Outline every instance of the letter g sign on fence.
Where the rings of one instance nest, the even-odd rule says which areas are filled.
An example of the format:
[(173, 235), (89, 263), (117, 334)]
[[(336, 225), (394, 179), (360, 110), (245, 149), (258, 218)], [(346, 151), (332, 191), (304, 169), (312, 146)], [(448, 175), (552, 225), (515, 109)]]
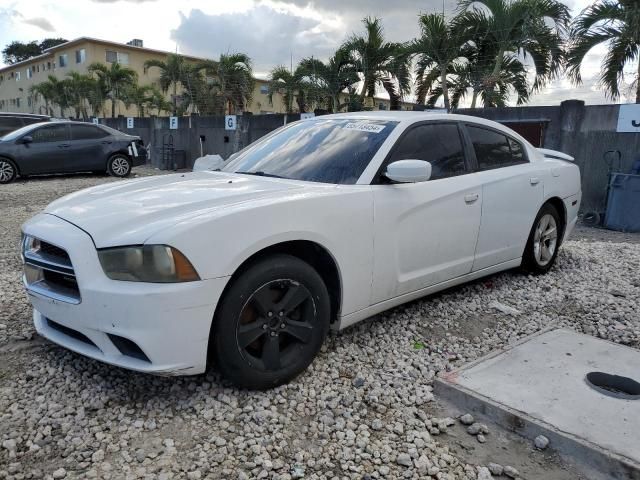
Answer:
[(237, 116), (235, 115), (226, 115), (225, 118), (225, 130), (236, 130), (237, 122)]

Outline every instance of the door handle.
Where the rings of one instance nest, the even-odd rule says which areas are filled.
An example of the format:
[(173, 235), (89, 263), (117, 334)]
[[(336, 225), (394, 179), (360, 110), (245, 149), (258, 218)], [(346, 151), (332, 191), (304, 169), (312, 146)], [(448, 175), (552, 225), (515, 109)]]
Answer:
[(530, 180), (530, 184), (533, 185), (537, 185), (540, 181), (541, 180), (537, 177), (531, 177)]
[(67, 144), (61, 144), (63, 145), (59, 145), (58, 148), (67, 148), (71, 145)]
[(465, 195), (464, 199), (467, 204), (472, 204), (478, 200), (479, 196), (478, 194), (468, 194), (470, 195)]

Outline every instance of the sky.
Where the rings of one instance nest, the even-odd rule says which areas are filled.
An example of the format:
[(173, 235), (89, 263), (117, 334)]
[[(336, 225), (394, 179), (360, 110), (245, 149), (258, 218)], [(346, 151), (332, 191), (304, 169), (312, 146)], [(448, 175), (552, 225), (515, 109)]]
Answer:
[[(72, 39), (85, 36), (121, 42), (141, 37), (146, 47), (217, 59), (222, 52), (245, 52), (253, 58), (256, 75), (264, 78), (273, 66), (296, 64), (301, 58), (312, 56), (325, 60), (352, 33), (360, 31), (362, 18), (368, 15), (381, 17), (389, 40), (406, 41), (418, 35), (417, 15), (421, 12), (453, 12), (455, 0), (182, 0), (0, 0), (0, 48), (14, 40), (27, 41), (53, 37)], [(590, 104), (609, 103), (596, 85), (604, 48), (597, 48), (588, 55), (582, 71), (584, 84), (577, 87), (562, 78), (532, 97), (531, 105), (557, 104), (564, 99), (579, 98)], [(576, 15), (592, 0), (565, 0)]]

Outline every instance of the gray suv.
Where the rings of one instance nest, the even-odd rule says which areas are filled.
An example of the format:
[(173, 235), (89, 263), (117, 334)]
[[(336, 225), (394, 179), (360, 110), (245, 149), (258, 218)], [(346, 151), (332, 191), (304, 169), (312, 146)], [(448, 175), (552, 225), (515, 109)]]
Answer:
[(0, 137), (5, 135), (24, 126), (30, 125), (35, 123), (49, 121), (51, 118), (45, 115), (15, 113), (8, 113), (0, 112)]

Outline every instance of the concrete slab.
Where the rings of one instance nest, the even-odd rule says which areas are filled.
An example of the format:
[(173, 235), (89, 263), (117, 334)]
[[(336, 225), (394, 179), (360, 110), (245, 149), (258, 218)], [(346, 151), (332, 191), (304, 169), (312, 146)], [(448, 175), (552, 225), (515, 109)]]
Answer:
[(585, 378), (588, 373), (598, 371), (631, 378), (640, 382), (640, 351), (589, 336), (565, 330), (554, 330), (540, 333), (504, 350), (497, 352), (436, 380), (436, 393), (455, 404), (462, 409), (484, 414), (502, 426), (530, 438), (543, 433), (551, 440), (550, 446), (562, 454), (572, 456), (577, 463), (582, 462), (603, 474), (603, 478), (640, 478), (640, 399), (615, 398), (607, 392), (590, 387)]

